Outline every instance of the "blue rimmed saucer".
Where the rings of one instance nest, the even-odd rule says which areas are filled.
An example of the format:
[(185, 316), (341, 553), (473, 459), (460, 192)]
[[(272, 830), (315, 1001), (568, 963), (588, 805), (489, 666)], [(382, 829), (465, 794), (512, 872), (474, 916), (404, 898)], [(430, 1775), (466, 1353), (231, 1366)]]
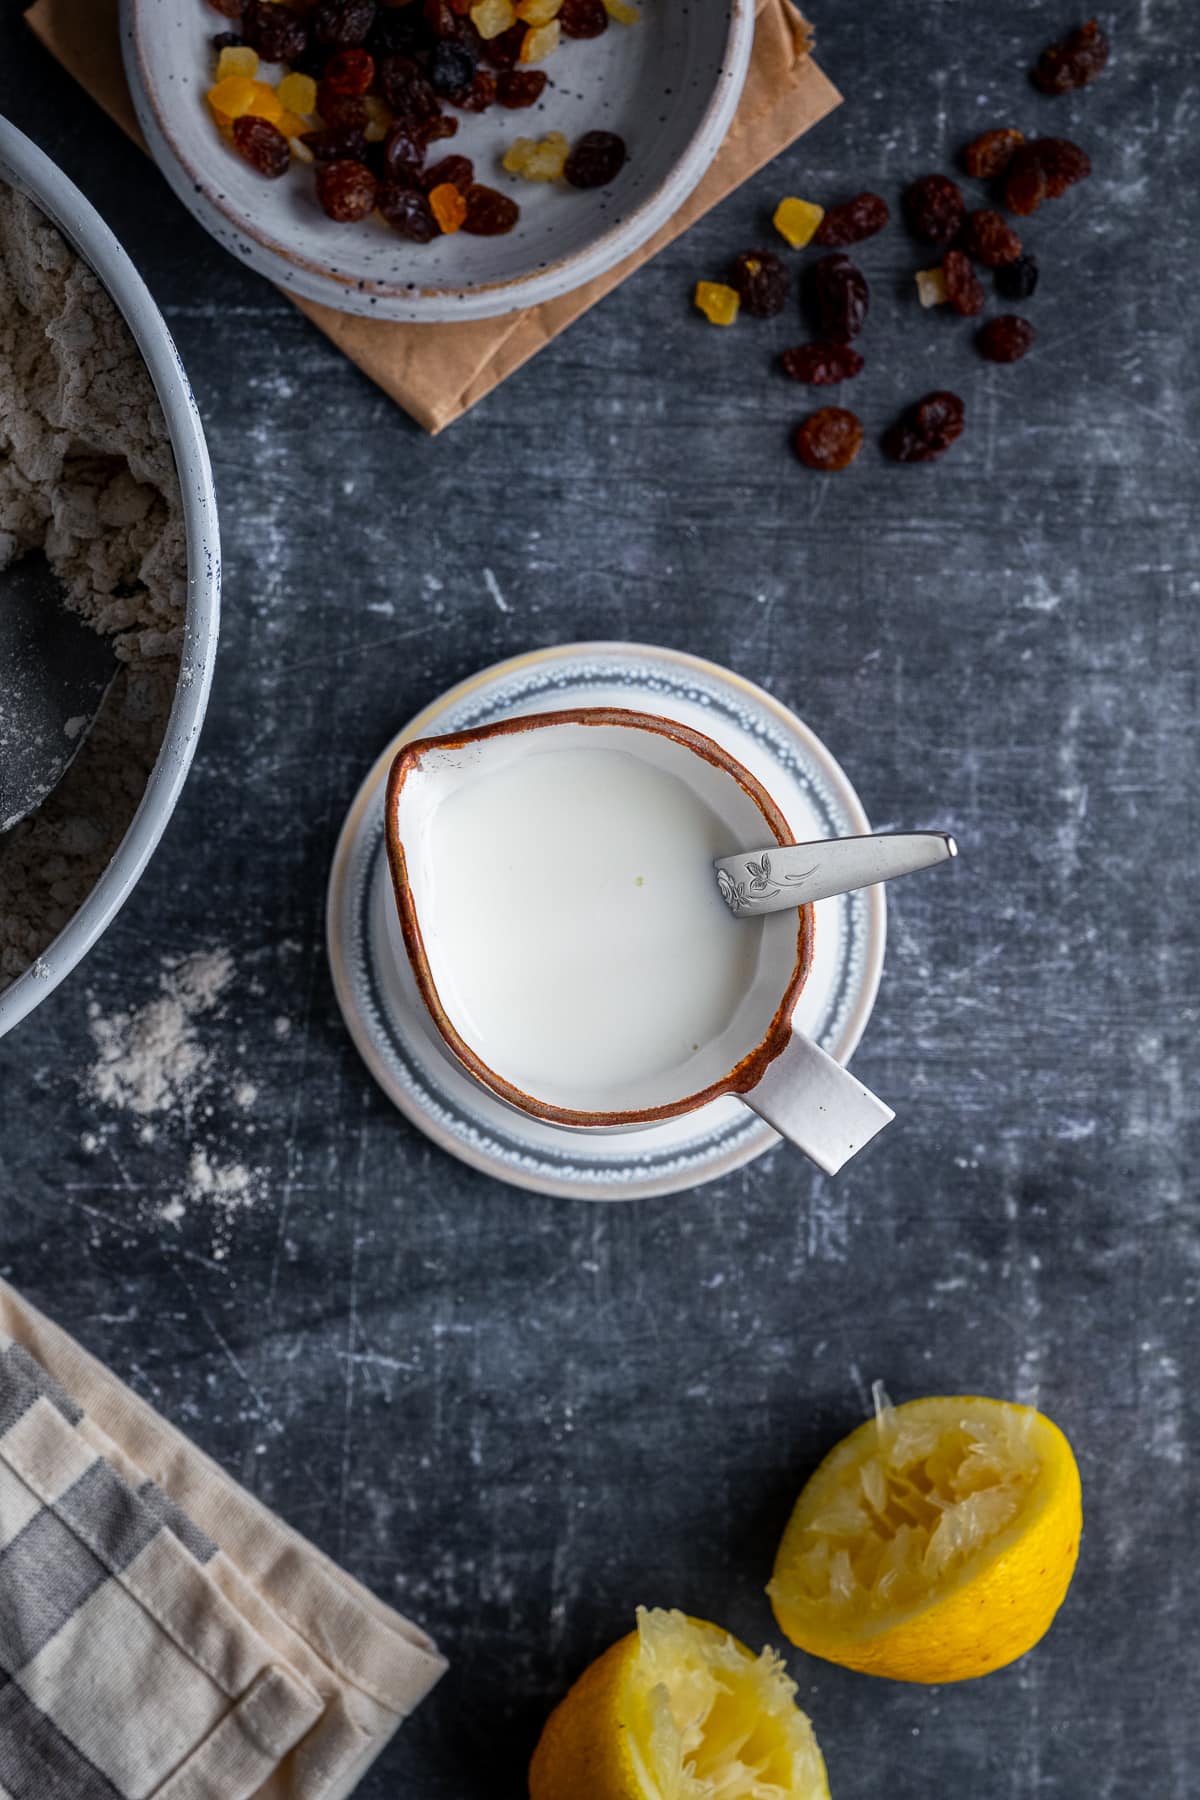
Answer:
[[(624, 643), (593, 643), (536, 651), (490, 667), (448, 691), (400, 731), (371, 768), (349, 811), (334, 856), (328, 893), (327, 944), (335, 990), (349, 1031), (372, 1075), (400, 1110), (431, 1139), (464, 1162), (509, 1183), (546, 1194), (594, 1200), (632, 1199), (674, 1193), (729, 1174), (780, 1142), (775, 1132), (734, 1098), (725, 1098), (679, 1120), (627, 1132), (595, 1135), (567, 1131), (518, 1114), (475, 1084), (450, 1057), (420, 1001), (406, 959), (397, 954), (393, 899), (384, 843), (384, 795), (388, 771), (398, 747), (414, 738), (477, 727), (507, 716), (585, 706), (621, 706), (666, 715), (713, 736), (756, 775), (782, 808), (799, 841), (869, 832), (870, 826), (854, 788), (827, 749), (798, 718), (761, 689), (720, 666), (675, 650)], [(817, 903), (815, 963), (796, 1012), (796, 1024), (842, 1062), (848, 1062), (867, 1024), (879, 985), (886, 934), (886, 891), (881, 886)]]

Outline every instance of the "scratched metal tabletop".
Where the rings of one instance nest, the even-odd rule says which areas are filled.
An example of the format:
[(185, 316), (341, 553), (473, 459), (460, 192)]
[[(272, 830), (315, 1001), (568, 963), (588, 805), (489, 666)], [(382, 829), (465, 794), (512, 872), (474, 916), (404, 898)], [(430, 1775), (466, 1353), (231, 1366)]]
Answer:
[[(937, 1690), (873, 1682), (792, 1654), (790, 1666), (826, 1751), (836, 1800), (953, 1795), (1185, 1800), (1200, 1762), (1195, 1692), (1198, 1207), (1193, 1041), (1196, 1033), (1197, 283), (1200, 278), (1200, 28), (1189, 0), (1110, 7), (1111, 69), (1079, 97), (1039, 99), (1023, 78), (1032, 53), (1074, 21), (1068, 8), (854, 0), (817, 9), (822, 63), (848, 96), (842, 108), (436, 442), (425, 437), (274, 292), (212, 246), (145, 161), (34, 44), (11, 1), (0, 19), (0, 104), (77, 178), (134, 255), (165, 312), (197, 391), (217, 472), (226, 564), (223, 636), (212, 708), (183, 802), (138, 892), (85, 965), (0, 1047), (0, 1269), (301, 1531), (439, 1638), (452, 1670), (359, 1789), (364, 1800), (516, 1800), (539, 1723), (566, 1685), (648, 1602), (721, 1620), (755, 1645), (778, 1638), (762, 1590), (789, 1505), (817, 1458), (860, 1417), (876, 1376), (897, 1396), (976, 1391), (1037, 1400), (1071, 1435), (1083, 1470), (1086, 1527), (1078, 1575), (1058, 1623), (1034, 1655), (981, 1683)], [(367, 766), (409, 714), (480, 665), (530, 647), (594, 636), (663, 641), (730, 664), (796, 709), (841, 757), (877, 826), (946, 826), (962, 846), (958, 869), (895, 889), (885, 982), (855, 1067), (900, 1115), (881, 1143), (832, 1183), (786, 1152), (683, 1198), (605, 1207), (532, 1198), (455, 1164), (399, 1119), (365, 1074), (336, 1014), (322, 943), (324, 884), (339, 823)], [(854, 471), (818, 479), (792, 461), (786, 440), (808, 397), (771, 369), (776, 352), (802, 336), (795, 314), (720, 334), (690, 310), (691, 285), (768, 236), (777, 198), (899, 191), (984, 127), (1013, 121), (1083, 141), (1096, 175), (1029, 223), (1042, 266), (1035, 353), (1011, 370), (978, 359), (969, 323), (919, 312), (910, 280), (923, 259), (897, 227), (860, 251), (874, 292), (856, 404), (870, 439)], [(155, 999), (172, 962), (227, 951), (225, 992), (193, 1024), (202, 1066), (179, 1105), (152, 1122), (96, 1095), (97, 1035)], [(963, 394), (966, 436), (938, 466), (889, 467), (874, 441), (900, 404), (938, 385)]]

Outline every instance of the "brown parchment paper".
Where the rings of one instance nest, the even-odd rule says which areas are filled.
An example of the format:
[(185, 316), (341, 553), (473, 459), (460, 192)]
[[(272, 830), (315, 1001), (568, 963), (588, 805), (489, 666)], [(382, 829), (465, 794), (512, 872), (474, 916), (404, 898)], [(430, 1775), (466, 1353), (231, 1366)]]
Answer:
[[(703, 180), (669, 222), (636, 253), (599, 278), (562, 297), (508, 317), (447, 324), (395, 324), (343, 314), (320, 304), (289, 296), (321, 330), (376, 383), (430, 432), (436, 433), (468, 410), (624, 279), (839, 104), (841, 96), (812, 60), (810, 29), (789, 0), (760, 0), (752, 61), (738, 112), (720, 152)], [(122, 67), (116, 0), (36, 0), (25, 16), (40, 40), (128, 134), (142, 144)]]

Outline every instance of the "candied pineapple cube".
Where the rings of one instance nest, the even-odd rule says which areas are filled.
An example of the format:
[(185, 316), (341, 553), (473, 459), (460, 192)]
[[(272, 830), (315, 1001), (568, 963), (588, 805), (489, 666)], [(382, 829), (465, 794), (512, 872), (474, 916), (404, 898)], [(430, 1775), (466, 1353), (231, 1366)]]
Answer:
[(942, 267), (939, 265), (925, 270), (918, 271), (915, 277), (921, 306), (928, 308), (945, 303), (949, 299)]
[(218, 83), (231, 77), (239, 76), (253, 80), (257, 75), (259, 59), (257, 53), (248, 46), (227, 46), (220, 51), (217, 64), (216, 79)]
[(480, 36), (486, 41), (499, 36), (516, 22), (516, 14), (512, 0), (480, 0), (470, 8), (470, 18)]
[(503, 167), (508, 171), (530, 181), (552, 182), (561, 179), (570, 150), (569, 140), (561, 132), (549, 132), (540, 140), (518, 138), (503, 157)]
[(252, 92), (243, 110), (245, 114), (262, 118), (272, 123), (278, 122), (284, 115), (285, 110), (274, 87), (264, 81), (255, 81), (251, 83)]
[(227, 124), (247, 111), (254, 97), (256, 82), (244, 76), (231, 76), (215, 84), (207, 93), (207, 100), (219, 123)]
[(817, 204), (793, 197), (787, 197), (780, 202), (774, 214), (774, 223), (777, 230), (794, 249), (802, 248), (810, 242), (824, 218), (824, 209)]
[(515, 12), (518, 18), (526, 23), (537, 26), (544, 25), (556, 18), (562, 7), (562, 0), (516, 0)]
[(561, 29), (558, 19), (554, 18), (548, 23), (530, 28), (525, 35), (521, 47), (519, 59), (522, 64), (534, 63), (543, 60), (554, 52), (559, 46), (561, 35)]
[(366, 94), (362, 101), (367, 117), (364, 133), (365, 140), (369, 143), (380, 142), (387, 136), (392, 124), (392, 114), (390, 109), (381, 97), (373, 94)]
[(731, 326), (738, 316), (740, 298), (736, 290), (725, 284), (701, 281), (696, 286), (694, 300), (697, 307), (712, 324), (723, 326)]
[(286, 112), (305, 117), (313, 116), (316, 111), (317, 83), (311, 76), (293, 70), (278, 83), (277, 91), (281, 104)]
[(624, 25), (631, 25), (639, 21), (640, 15), (639, 10), (635, 7), (626, 3), (626, 0), (603, 0), (606, 12), (613, 20)]

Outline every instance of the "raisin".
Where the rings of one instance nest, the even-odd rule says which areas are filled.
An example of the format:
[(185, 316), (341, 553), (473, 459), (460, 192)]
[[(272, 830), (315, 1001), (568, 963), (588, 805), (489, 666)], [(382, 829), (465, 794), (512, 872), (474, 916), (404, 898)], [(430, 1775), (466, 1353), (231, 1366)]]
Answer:
[(469, 158), (456, 154), (445, 157), (428, 169), (421, 178), (421, 184), (427, 193), (442, 183), (453, 183), (465, 197), (474, 183), (474, 166)]
[(996, 291), (1004, 298), (1012, 300), (1023, 300), (1032, 296), (1038, 284), (1039, 272), (1036, 256), (1027, 251), (1012, 262), (998, 269), (995, 278)]
[(370, 52), (358, 47), (336, 51), (326, 64), (321, 85), (330, 92), (343, 96), (364, 96), (371, 88), (375, 78), (375, 64)]
[(209, 0), (210, 7), (224, 18), (237, 19), (241, 17), (244, 5), (244, 0)]
[(627, 158), (627, 150), (623, 139), (618, 135), (601, 131), (591, 131), (584, 134), (568, 156), (564, 171), (566, 181), (575, 188), (590, 189), (607, 185), (619, 174)]
[(543, 70), (514, 70), (500, 73), (497, 79), (497, 96), (500, 106), (511, 110), (527, 108), (535, 104), (545, 90), (548, 78)]
[(458, 18), (451, 0), (423, 0), (422, 11), (426, 25), (435, 36), (441, 39), (451, 39), (457, 36)]
[(586, 39), (598, 37), (608, 28), (608, 13), (602, 0), (564, 0), (558, 15), (563, 34), (569, 38)]
[(425, 148), (423, 143), (401, 124), (392, 127), (384, 141), (382, 152), (382, 166), (387, 180), (401, 186), (415, 185), (425, 161)]
[(864, 437), (862, 423), (853, 412), (837, 407), (826, 407), (812, 414), (795, 429), (792, 440), (795, 454), (809, 468), (824, 471), (837, 471), (847, 468), (860, 452)]
[(368, 120), (368, 115), (364, 97), (340, 92), (331, 88), (323, 78), (317, 85), (316, 111), (327, 127), (364, 131)]
[(234, 120), (232, 130), (234, 144), (240, 155), (260, 173), (272, 179), (282, 176), (288, 169), (291, 155), (287, 139), (276, 126), (263, 118), (251, 115), (243, 115)]
[[(311, 15), (311, 24), (314, 36), (319, 43), (336, 48), (356, 47), (362, 45), (374, 24), (376, 13), (375, 0), (322, 0)], [(278, 0), (267, 0), (267, 4), (275, 4)]]
[(379, 189), (376, 203), (379, 211), (390, 226), (401, 236), (419, 243), (428, 243), (440, 234), (426, 196), (414, 189), (392, 184), (386, 184)]
[(402, 8), (384, 7), (377, 14), (366, 42), (368, 50), (378, 58), (395, 54), (410, 54), (423, 46), (426, 40), (424, 22), (418, 9), (411, 7)]
[(1025, 141), (1023, 133), (1013, 127), (989, 130), (973, 140), (963, 150), (961, 160), (967, 174), (977, 179), (990, 180), (1004, 173), (1018, 147)]
[(435, 116), (440, 110), (436, 95), (415, 60), (409, 57), (397, 55), (385, 58), (378, 66), (379, 86), (383, 96), (398, 119), (416, 119)]
[(777, 316), (783, 309), (789, 292), (790, 278), (785, 264), (769, 250), (745, 251), (735, 260), (729, 284), (739, 293), (742, 309), (750, 316), (764, 318)]
[(1046, 177), (1040, 156), (1033, 146), (1027, 144), (1018, 148), (1011, 161), (1005, 178), (1004, 199), (1008, 210), (1020, 216), (1028, 216), (1038, 209), (1047, 195)]
[(995, 268), (1014, 260), (1021, 254), (1022, 246), (1020, 238), (999, 212), (991, 209), (981, 209), (968, 214), (959, 241), (961, 247), (969, 257), (989, 268)]
[(414, 122), (412, 129), (419, 140), (428, 144), (453, 137), (458, 133), (459, 123), (456, 117), (440, 113)]
[(961, 398), (947, 391), (935, 391), (909, 407), (898, 421), (884, 433), (883, 447), (888, 457), (901, 462), (916, 462), (932, 460), (944, 453), (962, 434), (965, 414)]
[(225, 48), (237, 48), (245, 46), (245, 39), (238, 33), (231, 31), (227, 31), (214, 35), (211, 41), (213, 47), (218, 53)]
[(349, 127), (336, 127), (303, 133), (301, 140), (312, 152), (314, 160), (319, 164), (343, 161), (362, 162), (365, 158), (367, 150), (366, 141), (360, 129)]
[(1072, 185), (1091, 176), (1091, 162), (1086, 152), (1069, 140), (1054, 138), (1042, 138), (1034, 141), (1032, 147), (1040, 162), (1045, 180), (1047, 198), (1058, 198)]
[(442, 234), (454, 234), (461, 229), (467, 214), (467, 200), (452, 183), (442, 183), (430, 190), (429, 197), (430, 208)]
[(910, 185), (904, 195), (904, 208), (909, 229), (918, 239), (941, 247), (947, 247), (958, 233), (966, 208), (962, 193), (954, 182), (942, 175), (932, 174), (919, 179)]
[(880, 232), (890, 221), (890, 211), (885, 201), (879, 196), (869, 192), (864, 193), (827, 210), (812, 239), (813, 244), (824, 247), (838, 247), (851, 245), (865, 240)]
[(453, 105), (464, 111), (478, 113), (484, 112), (495, 103), (497, 95), (497, 78), (488, 71), (478, 71), (467, 87), (448, 96)]
[(845, 342), (860, 333), (866, 318), (869, 304), (869, 289), (865, 276), (847, 256), (835, 253), (821, 258), (814, 267), (810, 276), (812, 308), (822, 338)]
[(319, 202), (328, 215), (339, 222), (353, 222), (364, 218), (374, 209), (377, 193), (377, 183), (369, 168), (359, 161), (339, 161), (320, 164), (317, 169), (316, 184)]
[(520, 215), (519, 205), (506, 195), (485, 185), (473, 184), (466, 195), (467, 210), (462, 229), (473, 235), (492, 236), (506, 234), (514, 228)]
[(990, 361), (1007, 364), (1021, 360), (1031, 347), (1036, 334), (1033, 326), (1028, 320), (1016, 315), (1007, 314), (998, 316), (986, 322), (977, 333), (976, 343), (981, 354)]
[(277, 0), (249, 0), (242, 13), (242, 34), (246, 42), (268, 63), (290, 63), (303, 54), (308, 44), (308, 26), (297, 14)]
[(448, 39), (442, 39), (436, 45), (429, 64), (429, 80), (435, 92), (445, 98), (454, 98), (471, 87), (476, 73), (476, 57), (464, 44)]
[(856, 377), (864, 367), (864, 358), (848, 344), (813, 342), (783, 352), (781, 361), (784, 372), (794, 380), (812, 385), (831, 385)]
[(1084, 86), (1096, 78), (1105, 67), (1109, 56), (1109, 43), (1096, 21), (1092, 20), (1069, 34), (1066, 38), (1043, 51), (1031, 73), (1032, 82), (1041, 92), (1051, 95), (1066, 93)]
[(484, 44), (483, 54), (492, 67), (504, 71), (513, 69), (517, 64), (527, 29), (523, 22), (519, 21), (510, 28)]
[(951, 249), (946, 253), (941, 265), (947, 297), (954, 311), (963, 316), (974, 316), (982, 311), (985, 303), (984, 290), (968, 258), (961, 250)]

